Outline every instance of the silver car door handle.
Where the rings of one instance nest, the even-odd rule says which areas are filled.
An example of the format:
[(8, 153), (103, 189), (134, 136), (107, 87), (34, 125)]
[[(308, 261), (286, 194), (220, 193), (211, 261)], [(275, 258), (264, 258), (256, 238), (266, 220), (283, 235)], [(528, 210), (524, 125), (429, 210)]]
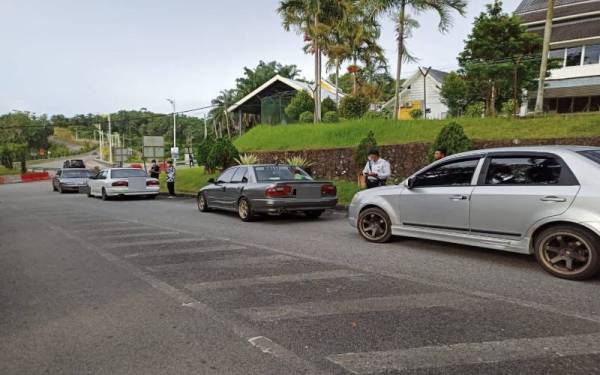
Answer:
[(465, 195), (453, 195), (448, 199), (455, 201), (467, 200), (469, 198)]
[(566, 202), (567, 200), (567, 199), (563, 197), (551, 196), (546, 196), (542, 198), (539, 200), (546, 202)]

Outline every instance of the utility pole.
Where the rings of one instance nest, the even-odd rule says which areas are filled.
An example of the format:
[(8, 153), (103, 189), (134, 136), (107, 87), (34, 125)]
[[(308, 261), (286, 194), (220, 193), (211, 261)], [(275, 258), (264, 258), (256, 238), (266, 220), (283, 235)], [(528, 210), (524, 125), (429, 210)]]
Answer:
[(543, 113), (544, 92), (548, 58), (549, 52), (549, 47), (551, 38), (554, 9), (555, 0), (548, 0), (547, 5), (548, 5), (544, 32), (544, 37), (540, 69), (540, 74), (538, 82), (538, 86), (535, 109), (535, 115), (539, 115)]
[(401, 89), (401, 77), (402, 59), (404, 55), (404, 47), (406, 7), (406, 0), (402, 0), (401, 3), (399, 17), (399, 27), (397, 53), (396, 85), (395, 90), (394, 118), (394, 120), (398, 120), (401, 107), (400, 99)]
[(205, 113), (204, 116), (204, 139), (208, 138), (207, 137), (207, 113)]
[(176, 100), (167, 98), (166, 100), (171, 103), (173, 110), (173, 147), (176, 147), (176, 108), (175, 101)]
[(112, 149), (112, 147), (113, 141), (111, 123), (111, 117), (109, 112), (108, 117), (108, 127), (109, 147), (109, 163), (112, 167), (113, 162)]
[(426, 79), (431, 69), (431, 66), (424, 71), (420, 66), (419, 70), (423, 76), (423, 91), (424, 89), (423, 96), (423, 118), (426, 119), (427, 117), (427, 95), (426, 97), (427, 89), (426, 91), (427, 87)]

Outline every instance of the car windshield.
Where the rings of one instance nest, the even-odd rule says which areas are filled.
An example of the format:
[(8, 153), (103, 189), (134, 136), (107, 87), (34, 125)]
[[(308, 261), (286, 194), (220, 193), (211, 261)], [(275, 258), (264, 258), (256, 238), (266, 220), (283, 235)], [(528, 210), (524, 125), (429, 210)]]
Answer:
[(288, 166), (280, 166), (274, 165), (272, 166), (260, 166), (254, 167), (254, 169), (257, 181), (271, 181), (294, 180), (313, 180), (305, 171), (298, 167)]
[(91, 174), (92, 173), (86, 170), (64, 170), (62, 174), (62, 178), (88, 178)]
[(115, 170), (112, 170), (111, 175), (112, 178), (119, 178), (138, 177), (145, 177), (147, 176), (145, 171), (141, 169), (119, 169)]
[(595, 162), (598, 164), (600, 164), (600, 150), (586, 150), (584, 151), (579, 151), (578, 153)]

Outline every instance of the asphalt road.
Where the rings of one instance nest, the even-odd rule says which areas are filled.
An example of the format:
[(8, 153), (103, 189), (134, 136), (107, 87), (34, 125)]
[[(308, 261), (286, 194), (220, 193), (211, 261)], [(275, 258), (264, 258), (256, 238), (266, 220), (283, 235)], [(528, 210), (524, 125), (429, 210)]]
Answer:
[(384, 245), (366, 244), (347, 224), (342, 213), (328, 213), (318, 220), (287, 217), (242, 224), (234, 214), (198, 212), (192, 199), (122, 200), (104, 202), (77, 194), (53, 194), (48, 182), (0, 186), (0, 374), (13, 374), (419, 374), (600, 374), (600, 281), (572, 282), (554, 278), (542, 271), (531, 257), (419, 240), (399, 239)]

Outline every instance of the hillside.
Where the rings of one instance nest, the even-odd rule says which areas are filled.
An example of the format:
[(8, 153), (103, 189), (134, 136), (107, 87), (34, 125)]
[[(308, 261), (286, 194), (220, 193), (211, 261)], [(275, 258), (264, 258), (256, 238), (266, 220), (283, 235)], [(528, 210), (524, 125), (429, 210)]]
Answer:
[(240, 152), (257, 151), (296, 150), (325, 148), (354, 147), (372, 129), (379, 144), (397, 144), (413, 142), (431, 142), (443, 126), (451, 121), (456, 121), (463, 126), (468, 136), (474, 139), (494, 140), (499, 139), (538, 139), (600, 136), (600, 113), (574, 116), (553, 116), (538, 118), (517, 119), (495, 118), (462, 118), (450, 120), (416, 120), (399, 122), (388, 120), (358, 120), (329, 124), (302, 124), (271, 126), (263, 124), (252, 129), (234, 142)]

